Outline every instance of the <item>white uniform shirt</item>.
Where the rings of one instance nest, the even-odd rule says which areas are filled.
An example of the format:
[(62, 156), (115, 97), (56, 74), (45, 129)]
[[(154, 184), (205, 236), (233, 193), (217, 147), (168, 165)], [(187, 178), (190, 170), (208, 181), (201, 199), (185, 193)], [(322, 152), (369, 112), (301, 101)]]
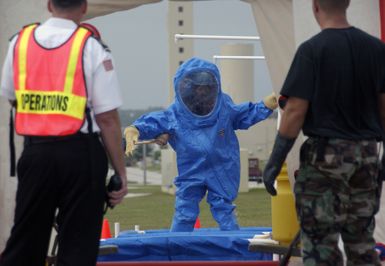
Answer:
[[(94, 114), (99, 114), (116, 109), (122, 105), (120, 89), (115, 70), (112, 68), (109, 60), (113, 60), (111, 54), (95, 39), (91, 37), (87, 41), (84, 48), (84, 71), (86, 83), (88, 100), (87, 105), (91, 110), (93, 122), (93, 132), (101, 131), (95, 121)], [(69, 39), (77, 27), (73, 21), (59, 18), (50, 18), (43, 24), (37, 27), (35, 34), (35, 38), (39, 44), (46, 48), (52, 48), (57, 47)], [(0, 94), (10, 100), (15, 100), (15, 92), (13, 80), (13, 56), (14, 48), (17, 38), (17, 36), (11, 40), (4, 64), (3, 68)], [(80, 132), (87, 133), (87, 119)]]

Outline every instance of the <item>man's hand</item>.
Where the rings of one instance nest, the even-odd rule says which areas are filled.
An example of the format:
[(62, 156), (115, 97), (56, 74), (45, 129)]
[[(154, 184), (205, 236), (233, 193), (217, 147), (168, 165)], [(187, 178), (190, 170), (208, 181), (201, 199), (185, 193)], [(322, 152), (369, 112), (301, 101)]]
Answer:
[(108, 198), (109, 206), (112, 207), (113, 207), (122, 202), (125, 196), (128, 192), (127, 185), (127, 180), (126, 176), (118, 176), (119, 179), (120, 177), (120, 187), (108, 191)]
[(127, 156), (132, 155), (133, 151), (135, 148), (135, 144), (138, 140), (139, 134), (139, 132), (136, 127), (132, 126), (128, 126), (124, 131), (124, 135), (126, 140), (126, 148), (125, 153)]
[(269, 194), (273, 196), (277, 194), (276, 190), (274, 186), (275, 181), (280, 172), (287, 155), (294, 144), (296, 138), (290, 139), (283, 137), (278, 133), (276, 137), (275, 143), (272, 152), (263, 172), (263, 179), (265, 187)]
[(277, 97), (275, 93), (271, 93), (273, 94), (267, 96), (263, 99), (263, 103), (264, 103), (266, 107), (272, 110), (276, 109), (278, 106), (278, 102)]
[(170, 134), (164, 133), (166, 134), (162, 134), (158, 136), (155, 140), (155, 143), (161, 146), (163, 146), (167, 144), (168, 143), (169, 135)]

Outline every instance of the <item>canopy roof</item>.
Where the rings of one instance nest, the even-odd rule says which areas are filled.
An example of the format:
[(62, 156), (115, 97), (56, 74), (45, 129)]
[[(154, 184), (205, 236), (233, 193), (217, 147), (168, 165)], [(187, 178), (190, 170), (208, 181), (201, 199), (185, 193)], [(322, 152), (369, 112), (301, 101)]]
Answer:
[[(95, 17), (109, 14), (114, 12), (126, 10), (130, 9), (146, 4), (161, 2), (163, 0), (107, 0), (109, 1), (103, 0), (88, 0), (88, 4), (89, 6), (87, 14), (86, 19), (89, 19)], [(187, 2), (192, 1), (210, 1), (208, 0), (168, 0), (171, 1)]]

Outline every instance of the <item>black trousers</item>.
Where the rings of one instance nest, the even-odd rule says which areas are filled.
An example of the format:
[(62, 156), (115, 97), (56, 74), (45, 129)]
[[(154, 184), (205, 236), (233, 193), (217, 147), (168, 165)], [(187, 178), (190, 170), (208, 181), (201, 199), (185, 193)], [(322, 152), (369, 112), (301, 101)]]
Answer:
[(57, 261), (59, 266), (95, 266), (102, 223), (105, 192), (105, 182), (108, 166), (108, 161), (104, 149), (97, 136), (83, 135), (75, 138), (70, 138), (57, 141), (28, 141), (18, 162), (17, 168), (18, 172), (18, 185), (16, 197), (16, 205), (14, 223), (8, 242), (0, 260), (0, 266), (44, 266), (52, 228), (57, 210), (58, 235), (59, 245)]

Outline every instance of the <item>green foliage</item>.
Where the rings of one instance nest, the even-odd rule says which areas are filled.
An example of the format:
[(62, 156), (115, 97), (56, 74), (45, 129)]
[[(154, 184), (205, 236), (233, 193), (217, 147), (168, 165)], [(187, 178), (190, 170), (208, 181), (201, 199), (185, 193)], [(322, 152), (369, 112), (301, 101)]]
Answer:
[(160, 150), (156, 150), (153, 154), (153, 159), (156, 160), (160, 161), (161, 159), (161, 151)]
[(147, 157), (150, 156), (154, 149), (152, 144), (142, 144), (142, 145), (138, 145), (136, 149), (133, 151), (133, 155), (132, 156), (135, 161), (141, 161), (143, 158), (143, 145), (147, 145), (146, 146), (146, 155)]
[(130, 110), (130, 109), (119, 110), (119, 115), (122, 127), (126, 127), (132, 124), (136, 119), (145, 114), (155, 111), (159, 111), (165, 109), (161, 107), (151, 107), (147, 109)]

